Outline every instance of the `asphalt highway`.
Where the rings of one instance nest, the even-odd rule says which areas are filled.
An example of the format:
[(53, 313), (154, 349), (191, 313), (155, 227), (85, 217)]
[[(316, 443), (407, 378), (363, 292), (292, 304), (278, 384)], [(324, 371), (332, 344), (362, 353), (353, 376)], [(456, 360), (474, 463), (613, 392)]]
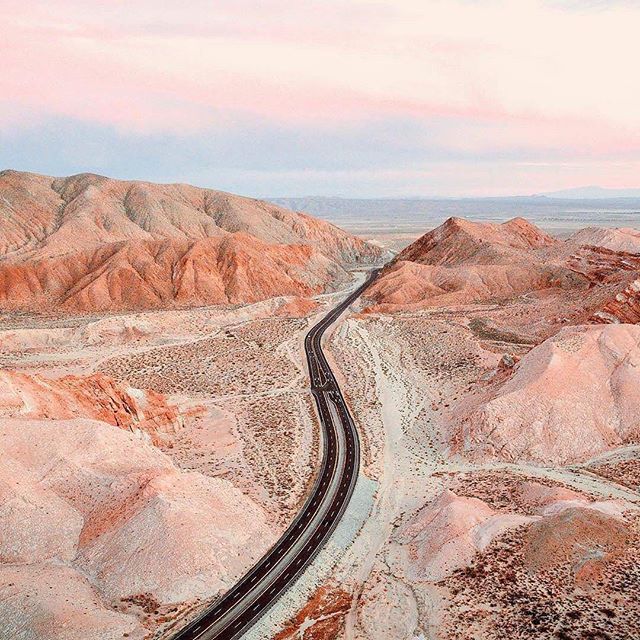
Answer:
[(322, 430), (322, 461), (311, 492), (300, 512), (275, 545), (225, 594), (174, 636), (172, 640), (233, 640), (242, 636), (278, 599), (291, 586), (319, 552), (339, 522), (354, 490), (359, 468), (360, 451), (358, 435), (353, 420), (334, 375), (323, 353), (321, 344), (323, 333), (362, 293), (377, 277), (379, 270), (373, 270), (364, 284), (352, 293), (311, 329), (305, 338), (305, 349), (311, 385)]

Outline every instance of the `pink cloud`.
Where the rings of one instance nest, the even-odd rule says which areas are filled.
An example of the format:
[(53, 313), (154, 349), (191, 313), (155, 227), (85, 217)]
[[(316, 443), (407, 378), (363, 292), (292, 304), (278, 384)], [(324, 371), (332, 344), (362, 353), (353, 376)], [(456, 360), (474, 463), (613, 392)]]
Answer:
[(0, 77), (0, 127), (26, 126), (40, 117), (63, 116), (138, 131), (190, 132), (225, 125), (246, 116), (309, 124), (358, 121), (374, 118), (450, 119), (460, 123), (458, 131), (446, 129), (441, 144), (466, 152), (520, 148), (537, 149), (566, 147), (568, 152), (597, 155), (631, 152), (640, 147), (640, 81), (626, 72), (620, 61), (640, 58), (640, 46), (629, 30), (640, 11), (625, 7), (591, 16), (580, 12), (563, 12), (535, 0), (523, 0), (498, 8), (492, 3), (466, 3), (455, 0), (352, 2), (329, 0), (325, 3), (244, 0), (215, 3), (193, 1), (186, 12), (183, 2), (152, 3), (148, 0), (134, 4), (64, 0), (29, 4), (8, 0), (0, 32), (4, 70)]

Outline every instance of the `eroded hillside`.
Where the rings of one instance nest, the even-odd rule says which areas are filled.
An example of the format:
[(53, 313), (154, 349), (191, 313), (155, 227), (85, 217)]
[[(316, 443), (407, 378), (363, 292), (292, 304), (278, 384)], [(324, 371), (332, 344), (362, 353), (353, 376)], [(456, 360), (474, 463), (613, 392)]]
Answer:
[(114, 180), (91, 174), (57, 178), (5, 170), (0, 178), (0, 308), (44, 312), (59, 310), (74, 313), (249, 303), (282, 295), (308, 296), (336, 288), (349, 282), (346, 266), (373, 262), (381, 258), (382, 251), (326, 222), (254, 199), (183, 185), (164, 185)]

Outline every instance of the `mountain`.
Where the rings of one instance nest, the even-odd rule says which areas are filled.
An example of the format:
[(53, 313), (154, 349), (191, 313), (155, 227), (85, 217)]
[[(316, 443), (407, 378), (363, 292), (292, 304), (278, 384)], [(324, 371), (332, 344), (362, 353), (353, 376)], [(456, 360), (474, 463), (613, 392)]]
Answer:
[(524, 219), (516, 218), (501, 224), (473, 222), (458, 218), (451, 218), (439, 227), (425, 234), (401, 252), (372, 287), (367, 291), (366, 296), (375, 302), (374, 310), (388, 312), (476, 303), (515, 297), (528, 291), (555, 287), (588, 287), (584, 277), (561, 265), (549, 263), (540, 253), (555, 247), (558, 242)]
[(180, 184), (164, 185), (131, 181), (119, 181), (91, 174), (59, 178), (5, 170), (0, 173), (0, 306), (12, 309), (62, 308), (77, 312), (251, 302), (281, 295), (312, 295), (347, 280), (345, 266), (379, 260), (382, 251), (324, 221), (254, 199)]
[[(474, 222), (458, 218), (451, 219), (420, 237), (396, 256), (365, 295), (372, 303), (368, 311), (388, 313), (483, 304), (501, 304), (509, 301), (522, 304), (521, 317), (536, 316), (537, 337), (528, 336), (535, 341), (553, 334), (564, 324), (625, 322), (634, 323), (640, 321), (640, 245), (638, 232), (631, 229), (586, 228), (564, 240), (554, 239), (526, 220), (518, 218), (499, 224)], [(527, 334), (533, 330), (533, 324), (522, 321), (521, 329)]]
[(554, 245), (555, 240), (532, 224), (522, 218), (515, 218), (501, 224), (471, 222), (461, 218), (453, 217), (437, 228), (425, 234), (400, 253), (396, 259), (415, 262), (421, 264), (444, 265), (458, 265), (472, 262), (480, 264), (513, 263), (523, 251)]
[(598, 199), (631, 198), (640, 198), (640, 188), (623, 188), (619, 189), (594, 186), (586, 186), (555, 191), (540, 194), (549, 198), (570, 199)]

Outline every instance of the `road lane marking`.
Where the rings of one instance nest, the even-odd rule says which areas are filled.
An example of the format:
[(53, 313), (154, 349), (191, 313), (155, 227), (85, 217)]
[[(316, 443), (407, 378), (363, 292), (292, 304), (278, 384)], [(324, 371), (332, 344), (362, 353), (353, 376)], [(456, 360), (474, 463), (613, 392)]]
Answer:
[[(286, 589), (296, 573), (293, 568), (302, 566), (309, 558), (302, 557), (295, 549), (308, 530), (310, 535), (302, 549), (313, 550), (315, 540), (319, 542), (325, 540), (324, 529), (327, 533), (335, 523), (334, 516), (346, 504), (342, 499), (348, 486), (354, 486), (357, 476), (356, 469), (350, 457), (344, 455), (345, 445), (350, 455), (352, 447), (351, 440), (358, 437), (353, 424), (334, 376), (322, 351), (322, 339), (325, 329), (339, 317), (375, 279), (379, 270), (374, 270), (369, 278), (319, 323), (308, 332), (305, 341), (311, 348), (307, 350), (311, 382), (324, 380), (324, 390), (336, 411), (336, 420), (332, 417), (329, 403), (317, 391), (313, 394), (322, 424), (322, 432), (327, 440), (324, 450), (331, 449), (330, 455), (324, 457), (322, 465), (323, 482), (316, 490), (315, 504), (321, 495), (321, 489), (327, 488), (326, 492), (322, 493), (322, 500), (317, 510), (312, 511), (313, 501), (306, 509), (307, 517), (302, 513), (297, 517), (306, 518), (306, 522), (302, 520), (279, 541), (283, 543), (275, 552), (274, 557), (294, 553), (291, 561), (277, 576), (273, 575), (275, 567), (265, 573), (257, 584), (246, 592), (245, 598), (262, 585), (264, 597), (266, 588), (270, 586), (267, 596), (278, 589), (278, 583), (283, 583), (281, 589)], [(261, 608), (258, 595), (234, 616), (233, 620), (214, 630), (219, 620), (207, 627), (219, 636), (223, 633), (237, 629), (243, 625), (250, 626), (256, 616), (243, 622), (246, 613)], [(233, 609), (227, 610), (222, 617), (233, 614), (235, 607), (243, 605), (241, 600)], [(314, 529), (308, 529), (318, 518), (323, 518)], [(303, 521), (305, 525), (300, 534), (294, 535)], [(258, 577), (257, 572), (247, 584), (252, 584)], [(231, 599), (241, 596), (241, 591), (236, 591)], [(326, 510), (332, 507), (332, 511), (327, 519)], [(262, 567), (269, 570), (271, 560)], [(333, 479), (329, 489), (328, 478)], [(266, 578), (271, 581), (265, 585)], [(220, 609), (221, 603), (215, 610)]]

